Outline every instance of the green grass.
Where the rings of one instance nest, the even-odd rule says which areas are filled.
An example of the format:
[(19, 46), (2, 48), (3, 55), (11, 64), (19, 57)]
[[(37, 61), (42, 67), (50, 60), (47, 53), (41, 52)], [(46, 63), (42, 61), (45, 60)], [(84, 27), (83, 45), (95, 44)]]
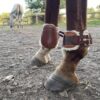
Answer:
[[(95, 27), (99, 26), (100, 28), (100, 19), (88, 19), (87, 22), (87, 26), (89, 27), (93, 27), (91, 26)], [(59, 26), (64, 27), (66, 27), (66, 24), (62, 22), (61, 23), (60, 21)]]
[[(96, 19), (95, 18), (94, 19), (92, 18), (92, 19), (89, 19), (87, 20), (87, 27), (100, 27), (100, 19)], [(58, 26), (62, 28), (66, 28), (66, 23), (63, 21), (63, 22), (59, 22)], [(39, 23), (38, 24), (31, 24), (31, 25), (28, 25), (28, 26), (37, 26), (40, 27), (43, 26), (44, 22), (41, 22), (39, 21)], [(5, 26), (2, 26), (2, 24), (0, 24), (0, 28), (5, 27)], [(27, 25), (26, 26), (27, 26)]]
[(89, 19), (91, 20), (87, 20), (87, 25), (90, 26), (100, 26), (100, 19)]

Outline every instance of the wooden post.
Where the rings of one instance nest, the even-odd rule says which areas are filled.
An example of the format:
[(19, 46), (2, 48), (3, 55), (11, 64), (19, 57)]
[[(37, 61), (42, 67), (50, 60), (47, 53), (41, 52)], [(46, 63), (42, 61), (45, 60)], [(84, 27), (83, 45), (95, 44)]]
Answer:
[(66, 11), (67, 16), (66, 14), (67, 18), (67, 30), (73, 30), (82, 31), (86, 29), (86, 14), (87, 4), (87, 0), (66, 0), (66, 6), (67, 4), (66, 9), (67, 13)]
[(46, 5), (45, 19), (45, 23), (48, 23), (53, 24), (57, 26), (58, 24), (58, 18), (59, 8), (60, 0), (47, 0)]

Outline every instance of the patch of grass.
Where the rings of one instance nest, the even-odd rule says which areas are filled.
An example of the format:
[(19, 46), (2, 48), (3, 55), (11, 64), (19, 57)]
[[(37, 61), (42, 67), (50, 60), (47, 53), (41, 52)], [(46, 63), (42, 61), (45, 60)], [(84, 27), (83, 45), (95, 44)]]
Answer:
[[(87, 26), (89, 27), (93, 27), (91, 26), (95, 27), (100, 26), (100, 19), (90, 19), (88, 20), (87, 21)], [(59, 25), (61, 27), (66, 27), (66, 23), (60, 22)]]
[(90, 26), (100, 26), (100, 19), (89, 19), (91, 20), (87, 20), (87, 25)]

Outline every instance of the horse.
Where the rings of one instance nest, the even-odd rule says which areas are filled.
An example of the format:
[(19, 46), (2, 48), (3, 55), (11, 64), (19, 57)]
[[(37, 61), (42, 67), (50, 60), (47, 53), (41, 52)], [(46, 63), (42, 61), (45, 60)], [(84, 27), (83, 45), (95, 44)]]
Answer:
[(10, 23), (10, 28), (13, 28), (14, 26), (14, 22), (16, 19), (17, 23), (17, 26), (18, 28), (21, 27), (21, 23), (23, 14), (23, 7), (19, 4), (15, 4), (12, 9), (10, 15), (10, 21), (9, 25)]
[[(75, 71), (76, 71), (77, 66), (81, 59), (82, 59), (87, 55), (89, 47), (92, 43), (92, 38), (90, 34), (87, 29), (86, 22), (87, 4), (87, 0), (66, 0), (66, 23), (67, 21), (66, 27), (66, 31), (62, 32), (64, 31), (59, 30), (58, 25), (58, 20), (60, 0), (48, 0), (46, 1), (45, 20), (45, 24), (44, 24), (41, 36), (41, 44), (40, 49), (36, 52), (31, 61), (31, 65), (36, 65), (39, 67), (44, 65), (50, 62), (51, 61), (50, 52), (51, 50), (55, 48), (59, 40), (60, 35), (63, 39), (63, 44), (62, 48), (63, 54), (63, 58), (61, 62), (56, 68), (54, 71), (48, 78), (44, 83), (45, 88), (51, 91), (56, 92), (61, 92), (65, 90), (66, 89), (72, 89), (80, 84), (79, 78), (78, 77)], [(58, 57), (57, 59), (59, 59)]]

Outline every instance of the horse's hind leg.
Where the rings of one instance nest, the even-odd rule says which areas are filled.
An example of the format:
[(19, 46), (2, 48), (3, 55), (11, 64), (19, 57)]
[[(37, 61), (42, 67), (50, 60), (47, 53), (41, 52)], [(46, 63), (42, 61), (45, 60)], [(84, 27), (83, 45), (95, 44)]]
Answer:
[(47, 63), (51, 60), (49, 53), (50, 50), (54, 48), (55, 48), (56, 44), (57, 46), (58, 38), (58, 32), (57, 28), (58, 20), (59, 4), (60, 3), (59, 1), (61, 0), (47, 0), (46, 12), (45, 15), (46, 13), (45, 17), (46, 15), (45, 21), (45, 25), (44, 25), (41, 37), (41, 46), (39, 50), (32, 59), (32, 63), (30, 64), (34, 65), (34, 64), (39, 66), (43, 65)]
[(22, 21), (22, 16), (20, 16), (19, 23), (19, 28), (23, 28)]
[(14, 19), (12, 14), (11, 13), (10, 18), (9, 24), (11, 29), (14, 27)]
[[(73, 46), (75, 46), (75, 42), (73, 43), (72, 44), (70, 40), (71, 36), (70, 38), (65, 34), (69, 32), (65, 32), (63, 42), (63, 48), (64, 48), (63, 50), (64, 54), (63, 59), (61, 63), (51, 75), (47, 80), (45, 83), (46, 90), (47, 89), (51, 91), (61, 92), (62, 91), (66, 89), (71, 89), (75, 87), (79, 84), (79, 80), (75, 72), (76, 70), (77, 65), (83, 57), (87, 54), (88, 50), (88, 45), (84, 46), (86, 43), (82, 42), (82, 44), (77, 48), (72, 49)], [(87, 0), (67, 0), (67, 16), (68, 14), (67, 19), (68, 23), (67, 24), (67, 29), (71, 31), (69, 33), (68, 35), (70, 36), (74, 34), (75, 37), (75, 35), (72, 30), (76, 30), (74, 32), (76, 33), (76, 31), (82, 32), (79, 34), (83, 36), (84, 30), (86, 29), (86, 6)], [(85, 9), (83, 9), (84, 7)], [(73, 39), (75, 39), (74, 37)], [(69, 38), (69, 42), (68, 40)], [(70, 46), (70, 50), (69, 48)]]
[(19, 18), (16, 19), (17, 23), (17, 28), (20, 28), (20, 22)]

